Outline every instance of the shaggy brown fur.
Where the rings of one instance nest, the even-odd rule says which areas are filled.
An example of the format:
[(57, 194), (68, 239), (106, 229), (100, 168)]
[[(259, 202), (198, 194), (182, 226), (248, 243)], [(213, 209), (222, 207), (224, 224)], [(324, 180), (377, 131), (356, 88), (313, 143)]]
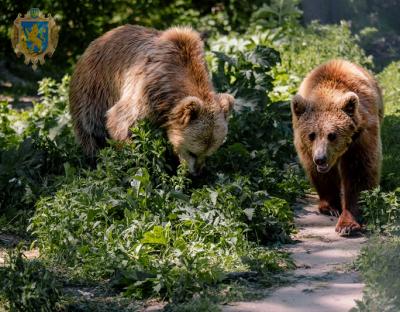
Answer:
[(343, 235), (348, 235), (360, 229), (360, 225), (357, 221), (359, 210), (357, 204), (360, 192), (378, 185), (380, 176), (381, 158), (381, 148), (380, 127), (383, 117), (383, 105), (381, 92), (377, 83), (371, 74), (359, 66), (343, 60), (333, 60), (318, 67), (309, 73), (302, 83), (298, 93), (292, 100), (292, 117), (294, 133), (294, 142), (301, 162), (320, 197), (319, 209), (321, 213), (333, 214), (339, 216), (336, 231)]
[(126, 140), (129, 136), (129, 129), (136, 121), (147, 118), (165, 129), (177, 155), (188, 163), (190, 171), (194, 174), (200, 171), (204, 163), (205, 157), (211, 154), (222, 144), (227, 132), (227, 117), (234, 101), (233, 97), (227, 94), (216, 94), (213, 90), (204, 59), (203, 44), (198, 33), (188, 28), (172, 28), (162, 32), (138, 26), (126, 25), (111, 30), (92, 42), (80, 59), (73, 74), (70, 87), (70, 108), (77, 138), (87, 154), (93, 156), (99, 148), (104, 146), (107, 136), (117, 140)]

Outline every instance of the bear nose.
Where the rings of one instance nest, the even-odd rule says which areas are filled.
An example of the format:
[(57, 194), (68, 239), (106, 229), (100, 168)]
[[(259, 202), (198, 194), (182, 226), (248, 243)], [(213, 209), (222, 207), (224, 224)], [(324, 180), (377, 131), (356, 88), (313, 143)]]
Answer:
[(315, 157), (314, 156), (314, 160), (315, 164), (321, 166), (326, 164), (327, 162), (327, 157), (324, 155), (320, 155)]

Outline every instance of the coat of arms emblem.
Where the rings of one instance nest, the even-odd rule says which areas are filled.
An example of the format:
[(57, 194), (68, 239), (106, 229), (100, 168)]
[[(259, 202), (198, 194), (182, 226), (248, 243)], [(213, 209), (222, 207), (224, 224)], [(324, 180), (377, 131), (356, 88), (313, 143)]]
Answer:
[(58, 39), (58, 33), (59, 29), (54, 20), (49, 13), (46, 18), (38, 8), (31, 8), (23, 18), (20, 13), (14, 22), (12, 34), (12, 44), (15, 52), (19, 57), (22, 53), (25, 57), (25, 64), (32, 62), (32, 67), (34, 71), (37, 67), (37, 63), (44, 64), (44, 57), (47, 55), (52, 56), (57, 45)]

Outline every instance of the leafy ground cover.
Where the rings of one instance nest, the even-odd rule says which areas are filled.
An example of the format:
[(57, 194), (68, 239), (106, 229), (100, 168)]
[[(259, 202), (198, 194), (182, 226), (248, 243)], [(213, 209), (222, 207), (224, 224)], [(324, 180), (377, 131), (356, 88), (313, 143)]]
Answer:
[(368, 245), (363, 251), (358, 262), (359, 267), (366, 284), (363, 300), (357, 304), (357, 311), (397, 311), (400, 304), (400, 298), (398, 290), (400, 278), (400, 265), (398, 259), (400, 248), (400, 192), (399, 167), (400, 147), (398, 143), (400, 138), (400, 108), (397, 100), (400, 93), (400, 89), (397, 82), (400, 77), (400, 62), (394, 62), (385, 68), (378, 77), (384, 92), (385, 117), (382, 129), (383, 161), (381, 188), (364, 193), (361, 201), (370, 230), (374, 235)]

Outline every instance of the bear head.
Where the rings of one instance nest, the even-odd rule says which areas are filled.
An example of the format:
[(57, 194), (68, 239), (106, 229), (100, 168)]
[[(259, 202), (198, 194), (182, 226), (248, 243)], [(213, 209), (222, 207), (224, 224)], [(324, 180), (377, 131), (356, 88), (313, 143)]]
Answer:
[(195, 176), (200, 175), (205, 163), (206, 158), (215, 152), (222, 144), (226, 137), (228, 129), (228, 117), (234, 103), (234, 99), (230, 94), (221, 93), (219, 94), (212, 94), (206, 102), (195, 96), (188, 96), (183, 98), (176, 104), (171, 113), (166, 126), (167, 135), (174, 149), (181, 162), (183, 161), (187, 163), (190, 173)]
[(360, 109), (359, 98), (354, 92), (347, 91), (340, 94), (328, 94), (312, 96), (306, 98), (299, 94), (292, 99), (291, 106), (296, 144), (300, 146), (312, 160), (318, 173), (326, 173), (336, 164), (338, 160), (348, 149), (356, 135), (360, 130), (358, 126), (360, 118), (359, 109)]

